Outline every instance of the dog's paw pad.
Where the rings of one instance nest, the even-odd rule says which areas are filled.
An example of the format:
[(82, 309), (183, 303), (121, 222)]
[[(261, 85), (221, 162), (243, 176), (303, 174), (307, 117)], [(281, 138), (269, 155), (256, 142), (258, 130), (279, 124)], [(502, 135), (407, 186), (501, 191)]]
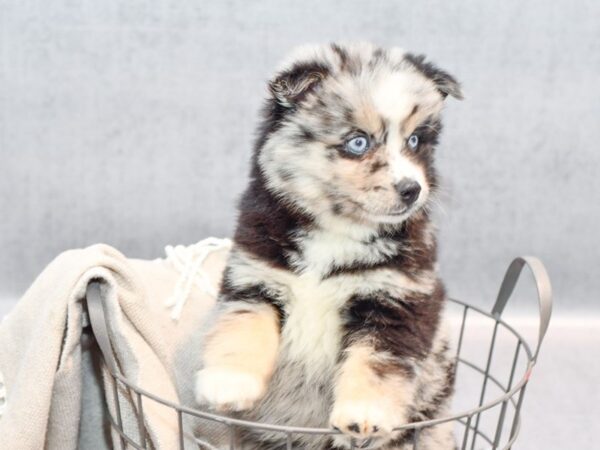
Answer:
[(266, 388), (266, 384), (264, 378), (249, 372), (238, 371), (227, 368), (207, 368), (199, 371), (196, 378), (196, 400), (201, 404), (209, 404), (219, 410), (240, 411), (250, 409), (264, 394)]
[(356, 448), (376, 448), (393, 437), (393, 428), (396, 424), (394, 422), (398, 415), (391, 411), (379, 402), (369, 401), (349, 401), (335, 404), (330, 420), (332, 426), (344, 434), (344, 435), (335, 436), (334, 441), (337, 446), (344, 448), (349, 448), (351, 440), (354, 440), (354, 444)]

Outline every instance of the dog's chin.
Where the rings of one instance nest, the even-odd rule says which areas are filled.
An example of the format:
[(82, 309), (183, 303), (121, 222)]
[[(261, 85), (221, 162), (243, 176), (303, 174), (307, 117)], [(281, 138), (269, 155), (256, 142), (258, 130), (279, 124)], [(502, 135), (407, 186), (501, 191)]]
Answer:
[(363, 218), (368, 222), (377, 225), (390, 225), (401, 224), (414, 214), (419, 208), (417, 204), (413, 206), (404, 208), (400, 210), (391, 211), (375, 212), (365, 210), (363, 213)]
[(408, 211), (400, 214), (370, 214), (367, 216), (367, 220), (372, 223), (377, 224), (401, 224), (409, 218), (412, 212)]

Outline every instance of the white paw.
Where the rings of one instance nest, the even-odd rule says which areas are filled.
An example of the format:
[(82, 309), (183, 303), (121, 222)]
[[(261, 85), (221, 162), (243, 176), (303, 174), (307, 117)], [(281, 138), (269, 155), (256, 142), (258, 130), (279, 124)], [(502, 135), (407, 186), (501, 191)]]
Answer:
[(357, 400), (339, 401), (335, 403), (330, 419), (331, 425), (345, 434), (334, 436), (334, 444), (339, 447), (350, 448), (351, 439), (354, 439), (354, 443), (357, 448), (372, 449), (378, 448), (394, 437), (393, 428), (404, 422), (404, 415), (399, 411), (393, 411), (383, 402), (364, 400)]
[(219, 410), (223, 410), (240, 411), (249, 409), (264, 395), (266, 388), (266, 384), (263, 378), (250, 372), (237, 371), (229, 368), (225, 368), (214, 367), (204, 369), (199, 371), (196, 378), (196, 400), (201, 404), (209, 404)]

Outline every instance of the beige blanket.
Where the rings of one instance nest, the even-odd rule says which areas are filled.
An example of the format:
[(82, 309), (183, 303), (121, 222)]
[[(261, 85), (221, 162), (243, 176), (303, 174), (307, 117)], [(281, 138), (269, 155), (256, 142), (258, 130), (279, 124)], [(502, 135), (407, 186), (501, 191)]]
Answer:
[[(182, 279), (181, 268), (171, 260), (144, 261), (126, 258), (116, 250), (106, 245), (96, 245), (85, 249), (68, 251), (58, 256), (39, 276), (13, 310), (0, 324), (0, 371), (3, 377), (6, 398), (0, 422), (0, 449), (94, 449), (111, 448), (119, 439), (106, 428), (105, 401), (113, 408), (111, 394), (104, 398), (103, 391), (111, 393), (111, 380), (100, 366), (97, 351), (90, 333), (84, 298), (87, 285), (94, 278), (101, 282), (105, 313), (116, 360), (123, 375), (135, 384), (170, 401), (193, 405), (193, 376), (199, 364), (198, 331), (215, 299), (189, 277)], [(151, 448), (177, 449), (177, 416), (173, 411), (152, 401), (143, 402)], [(222, 249), (210, 254), (202, 265), (211, 280), (218, 285), (228, 250)], [(125, 428), (131, 436), (137, 436), (136, 404), (126, 400), (121, 406)], [(179, 320), (174, 320), (164, 303), (177, 289), (181, 295), (182, 288), (187, 301), (174, 306), (181, 309)], [(190, 431), (186, 429), (186, 448), (197, 448)], [(120, 387), (121, 393), (127, 398), (128, 393)]]

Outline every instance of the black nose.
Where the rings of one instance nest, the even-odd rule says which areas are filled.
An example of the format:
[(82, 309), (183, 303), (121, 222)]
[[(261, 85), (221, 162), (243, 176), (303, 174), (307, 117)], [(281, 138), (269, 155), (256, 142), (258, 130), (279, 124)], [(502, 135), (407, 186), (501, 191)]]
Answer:
[(408, 206), (412, 205), (415, 202), (419, 195), (421, 190), (421, 187), (418, 182), (410, 179), (403, 179), (395, 185), (395, 188), (405, 204)]

